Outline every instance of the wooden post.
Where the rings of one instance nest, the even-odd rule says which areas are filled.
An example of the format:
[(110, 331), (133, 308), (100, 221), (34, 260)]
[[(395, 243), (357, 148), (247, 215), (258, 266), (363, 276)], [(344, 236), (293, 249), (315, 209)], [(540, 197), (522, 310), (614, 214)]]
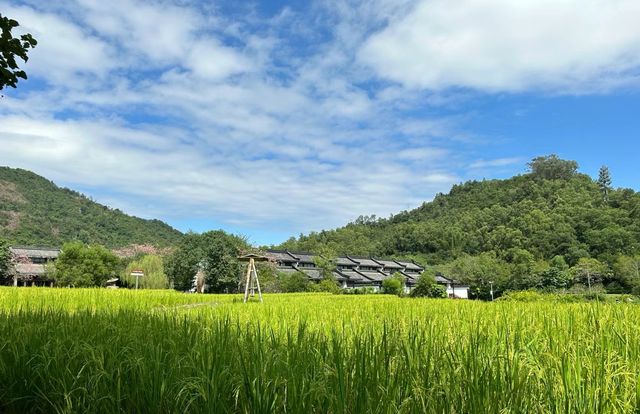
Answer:
[(247, 266), (246, 270), (244, 283), (245, 287), (244, 294), (244, 298), (243, 302), (246, 303), (249, 299), (249, 297), (254, 297), (256, 288), (257, 288), (260, 302), (263, 302), (263, 299), (256, 266), (254, 262), (258, 261), (262, 262), (270, 260), (267, 257), (252, 253), (238, 257), (239, 261), (247, 262)]
[(252, 258), (251, 263), (252, 267), (254, 276), (258, 291), (259, 297), (260, 302), (263, 302), (259, 281), (257, 273), (257, 269), (256, 269), (254, 260)]
[(250, 257), (247, 268), (245, 284), (244, 303), (248, 302), (249, 296), (254, 297), (255, 295), (255, 287), (257, 287), (260, 302), (263, 302), (260, 286), (254, 259)]
[(246, 303), (248, 299), (249, 295), (249, 288), (251, 276), (251, 260), (248, 264), (246, 275), (245, 290), (244, 299), (244, 303)]

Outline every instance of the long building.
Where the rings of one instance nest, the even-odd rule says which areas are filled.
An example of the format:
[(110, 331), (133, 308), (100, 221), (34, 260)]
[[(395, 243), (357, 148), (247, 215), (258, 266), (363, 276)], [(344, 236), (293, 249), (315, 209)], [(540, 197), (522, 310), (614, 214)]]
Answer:
[[(383, 280), (398, 273), (405, 277), (405, 291), (409, 292), (416, 284), (418, 279), (425, 269), (415, 262), (346, 255), (336, 258), (336, 268), (333, 272), (334, 278), (346, 289), (364, 287), (372, 288), (377, 291), (381, 289)], [(304, 252), (293, 252), (286, 250), (267, 250), (266, 255), (276, 263), (277, 270), (284, 273), (303, 272), (311, 281), (318, 281), (323, 278), (322, 270), (318, 268), (314, 259), (315, 254)], [(442, 275), (436, 275), (436, 282), (446, 288), (449, 297), (468, 298), (468, 286), (462, 285)]]
[(14, 287), (20, 284), (24, 286), (31, 285), (31, 286), (38, 285), (53, 285), (53, 281), (48, 278), (46, 274), (46, 264), (56, 260), (60, 253), (60, 249), (47, 247), (29, 246), (14, 246), (9, 248), (11, 255), (17, 260), (11, 271)]

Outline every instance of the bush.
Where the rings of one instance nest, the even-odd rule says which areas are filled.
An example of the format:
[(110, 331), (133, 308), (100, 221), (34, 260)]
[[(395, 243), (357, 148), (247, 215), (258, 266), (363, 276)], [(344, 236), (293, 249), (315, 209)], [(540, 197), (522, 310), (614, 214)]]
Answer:
[(378, 292), (372, 287), (360, 287), (358, 288), (351, 288), (343, 289), (343, 293), (346, 294), (351, 294), (358, 295), (363, 294), (361, 295), (370, 294), (375, 294)]
[(527, 290), (523, 291), (507, 291), (499, 298), (495, 301), (505, 301), (526, 302), (530, 302), (547, 301), (556, 296), (552, 294), (544, 294), (539, 292), (535, 290)]
[(305, 274), (301, 272), (297, 272), (289, 273), (279, 272), (278, 277), (279, 287), (281, 292), (285, 293), (304, 292), (309, 290), (309, 282), (308, 278)]
[(59, 286), (81, 287), (104, 286), (107, 280), (118, 275), (119, 271), (120, 263), (119, 259), (111, 252), (102, 246), (98, 245), (85, 246), (84, 244), (77, 242), (65, 244), (59, 257), (55, 263), (55, 269), (53, 275), (56, 282)]
[(447, 292), (445, 287), (436, 283), (429, 285), (419, 284), (411, 291), (410, 297), (418, 297), (441, 298), (447, 298)]
[(388, 294), (398, 295), (399, 296), (403, 294), (403, 281), (398, 278), (394, 276), (383, 280), (382, 285), (382, 289), (383, 293)]
[(342, 293), (342, 289), (339, 287), (335, 281), (327, 278), (326, 278), (317, 283), (310, 283), (308, 287), (308, 291), (321, 292), (326, 292), (334, 294), (338, 294)]

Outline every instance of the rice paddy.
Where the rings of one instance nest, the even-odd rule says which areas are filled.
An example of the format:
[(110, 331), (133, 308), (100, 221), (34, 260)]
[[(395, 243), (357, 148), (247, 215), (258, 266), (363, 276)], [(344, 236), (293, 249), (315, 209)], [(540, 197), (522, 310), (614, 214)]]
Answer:
[(469, 301), (405, 299), (384, 295), (340, 296), (317, 294), (265, 295), (265, 303), (242, 304), (240, 295), (191, 295), (168, 291), (143, 291), (84, 289), (0, 288), (0, 413), (40, 412), (45, 413), (270, 413), (624, 413), (640, 411), (640, 306), (632, 304), (484, 303)]

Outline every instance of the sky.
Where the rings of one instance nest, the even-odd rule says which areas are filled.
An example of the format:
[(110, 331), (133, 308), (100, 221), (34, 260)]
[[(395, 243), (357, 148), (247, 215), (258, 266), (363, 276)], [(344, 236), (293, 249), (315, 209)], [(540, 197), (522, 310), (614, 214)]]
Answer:
[(299, 234), (342, 226), (362, 215), (386, 216), (416, 207), (457, 183), (472, 179), (504, 178), (526, 172), (526, 163), (534, 157), (553, 153), (579, 162), (582, 171), (595, 177), (601, 164), (609, 166), (615, 186), (639, 189), (637, 167), (640, 154), (640, 4), (638, 0), (331, 0), (289, 1), (105, 0), (0, 1), (0, 13), (15, 19), (39, 41), (24, 68), (30, 77), (0, 97), (0, 165), (28, 169), (112, 207), (140, 217), (161, 219), (182, 231), (222, 229), (247, 236), (255, 244), (276, 244)]

